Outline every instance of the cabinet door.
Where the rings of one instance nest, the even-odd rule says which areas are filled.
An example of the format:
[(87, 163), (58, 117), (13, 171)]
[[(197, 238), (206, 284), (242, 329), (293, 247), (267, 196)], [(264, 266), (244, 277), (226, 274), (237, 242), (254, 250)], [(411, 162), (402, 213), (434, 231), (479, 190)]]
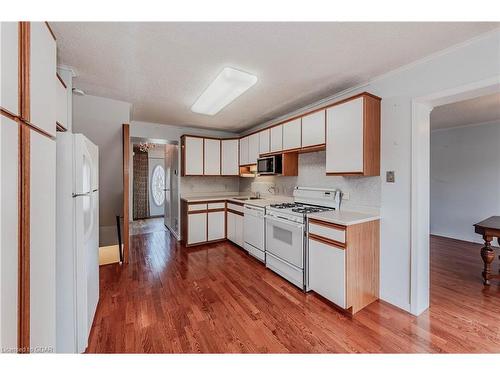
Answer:
[(283, 134), (282, 132), (283, 128), (282, 124), (274, 127), (273, 126), (270, 130), (270, 151), (272, 152), (281, 151), (283, 148)]
[(310, 288), (316, 292), (334, 303), (340, 307), (347, 308), (346, 293), (346, 273), (345, 275), (346, 263), (345, 250), (331, 245), (327, 245), (323, 243), (310, 238), (308, 242), (309, 244), (309, 278)]
[(204, 155), (203, 150), (203, 138), (193, 137), (188, 137), (188, 135), (185, 139), (184, 149), (185, 165), (185, 175), (203, 175), (204, 168), (203, 167), (203, 159)]
[(291, 149), (300, 148), (301, 146), (301, 118), (283, 124), (283, 150), (287, 150)]
[(333, 106), (327, 110), (327, 128), (326, 151), (326, 173), (363, 173), (363, 161), (364, 157), (363, 152), (363, 102), (364, 98), (358, 98), (339, 105)]
[(249, 163), (249, 137), (245, 137), (240, 139), (240, 151), (239, 149), (240, 155), (240, 165), (248, 165)]
[(249, 159), (248, 163), (251, 164), (256, 164), (259, 156), (259, 133), (255, 133), (249, 136)]
[(324, 144), (325, 142), (325, 110), (320, 110), (322, 111), (315, 112), (302, 118), (302, 147), (314, 146)]
[(215, 212), (208, 212), (208, 227), (207, 240), (209, 241), (221, 239), (225, 239), (225, 211), (219, 211)]
[(56, 331), (56, 255), (55, 251), (56, 243), (56, 142), (32, 130), (30, 136), (30, 264), (30, 344), (34, 347), (55, 347)]
[(239, 175), (239, 152), (238, 148), (239, 144), (239, 139), (230, 139), (228, 140), (222, 140), (221, 143), (222, 156), (221, 161), (222, 162), (221, 169), (221, 175)]
[(270, 152), (270, 131), (269, 129), (265, 129), (258, 133), (259, 135), (259, 154), (262, 154)]
[(244, 221), (244, 217), (240, 215), (235, 215), (235, 222), (236, 240), (236, 244), (243, 248), (244, 244), (244, 232), (243, 234), (244, 228), (244, 224), (243, 226)]
[(45, 131), (52, 135), (56, 134), (56, 43), (44, 22), (31, 22), (30, 31), (30, 122)]
[(192, 244), (199, 243), (207, 241), (207, 213), (203, 212), (205, 213), (188, 214), (188, 244)]
[(237, 243), (236, 228), (236, 217), (237, 215), (231, 212), (227, 212), (226, 221), (227, 219), (227, 239), (234, 243)]
[(62, 83), (58, 77), (55, 78), (56, 82), (55, 84), (56, 86), (56, 122), (60, 125), (67, 129), (68, 129), (68, 105), (67, 90), (66, 86)]
[[(0, 179), (1, 183), (0, 194), (0, 245), (1, 253), (0, 270), (2, 287), (0, 295), (0, 329), (1, 335), (0, 340), (3, 347), (16, 348), (17, 344), (18, 272), (18, 243), (19, 239), (18, 232), (18, 196), (19, 132), (18, 123), (0, 114)], [(4, 78), (2, 69), (2, 80)]]
[(18, 57), (19, 53), (18, 34), (19, 22), (0, 22), (0, 44), (1, 48), (0, 57), (0, 74), (1, 78), (0, 107), (10, 112), (14, 115), (18, 115), (19, 110), (18, 99), (19, 90), (18, 77)]
[(216, 139), (204, 139), (204, 175), (220, 175), (221, 168), (220, 163), (221, 165), (221, 159), (220, 140)]

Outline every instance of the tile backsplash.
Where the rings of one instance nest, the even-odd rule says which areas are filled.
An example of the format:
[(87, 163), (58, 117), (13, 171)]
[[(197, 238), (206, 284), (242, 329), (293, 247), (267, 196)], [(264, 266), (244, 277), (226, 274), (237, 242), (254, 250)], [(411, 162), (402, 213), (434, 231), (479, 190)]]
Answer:
[(253, 178), (240, 178), (239, 189), (242, 192), (251, 190), (252, 181), (275, 183), (276, 194), (283, 195), (291, 195), (295, 186), (302, 186), (322, 188), (336, 188), (349, 193), (349, 200), (344, 202), (344, 207), (353, 206), (379, 208), (381, 199), (381, 177), (364, 177), (350, 176), (346, 177), (326, 175), (326, 155), (325, 151), (299, 154), (299, 176), (265, 176)]
[(267, 195), (267, 184), (274, 184), (276, 195), (284, 195), (291, 196), (295, 186), (339, 189), (349, 194), (349, 199), (343, 202), (343, 208), (360, 209), (364, 208), (378, 210), (380, 206), (381, 196), (381, 177), (364, 177), (350, 176), (346, 177), (336, 176), (326, 176), (326, 153), (323, 151), (299, 154), (299, 176), (265, 176), (253, 178), (225, 177), (213, 177), (191, 176), (181, 178), (181, 195), (189, 195), (201, 193), (230, 192), (251, 192), (253, 183), (253, 190), (260, 190), (263, 195)]

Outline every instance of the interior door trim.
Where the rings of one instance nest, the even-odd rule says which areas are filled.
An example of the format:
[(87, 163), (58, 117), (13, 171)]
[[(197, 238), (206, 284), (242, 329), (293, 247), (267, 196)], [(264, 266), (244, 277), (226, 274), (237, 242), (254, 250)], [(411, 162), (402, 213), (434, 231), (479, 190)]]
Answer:
[(129, 210), (130, 186), (130, 173), (129, 175), (130, 167), (130, 124), (123, 124), (122, 127), (123, 156), (123, 232), (124, 236), (123, 245), (124, 263), (128, 264), (129, 260), (129, 248), (130, 240), (129, 223), (130, 219)]

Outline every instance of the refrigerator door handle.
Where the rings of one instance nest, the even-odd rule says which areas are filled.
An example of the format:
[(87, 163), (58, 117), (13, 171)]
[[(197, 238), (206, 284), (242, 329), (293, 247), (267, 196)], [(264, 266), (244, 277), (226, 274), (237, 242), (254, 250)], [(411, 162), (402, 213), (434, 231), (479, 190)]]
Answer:
[(97, 192), (99, 190), (97, 189), (93, 189), (92, 192)]
[(90, 191), (86, 193), (73, 193), (72, 196), (73, 198), (77, 197), (86, 196), (90, 196), (91, 192)]

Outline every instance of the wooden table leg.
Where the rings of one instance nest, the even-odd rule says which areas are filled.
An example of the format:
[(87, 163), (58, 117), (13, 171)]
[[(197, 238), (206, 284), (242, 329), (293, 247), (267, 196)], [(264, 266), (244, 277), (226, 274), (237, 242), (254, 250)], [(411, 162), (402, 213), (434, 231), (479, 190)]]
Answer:
[(483, 279), (483, 285), (490, 285), (489, 281), (491, 274), (491, 264), (494, 259), (494, 252), (491, 246), (491, 242), (494, 238), (492, 236), (484, 235), (483, 236), (485, 243), (484, 247), (481, 250), (481, 257), (484, 263), (484, 268), (482, 273)]

